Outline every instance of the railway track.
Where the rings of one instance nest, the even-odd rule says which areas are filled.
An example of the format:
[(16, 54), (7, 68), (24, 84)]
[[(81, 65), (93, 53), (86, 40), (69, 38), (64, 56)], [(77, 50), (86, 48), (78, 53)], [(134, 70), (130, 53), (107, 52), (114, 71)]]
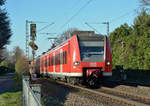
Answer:
[(125, 92), (116, 90), (110, 88), (104, 87), (102, 87), (98, 89), (90, 89), (82, 86), (72, 85), (64, 82), (56, 81), (57, 83), (61, 84), (74, 88), (85, 91), (86, 92), (94, 94), (101, 98), (102, 98), (106, 100), (111, 103), (112, 102), (116, 104), (116, 105), (127, 106), (149, 106), (150, 104), (150, 98), (149, 98), (145, 96), (141, 96)]
[[(110, 104), (112, 103), (116, 105), (114, 106), (149, 106), (150, 104), (150, 98), (146, 96), (143, 96), (130, 93), (122, 91), (121, 91), (114, 89), (106, 87), (101, 87), (97, 89), (91, 89), (87, 88), (84, 86), (72, 85), (61, 81), (55, 80), (56, 81), (52, 80), (56, 83), (67, 86), (67, 87), (77, 89), (81, 91), (86, 92), (90, 95), (88, 96), (93, 96), (93, 94), (96, 98), (97, 96), (96, 101), (99, 101), (101, 98), (105, 100), (106, 101), (107, 101), (108, 105), (110, 102)], [(44, 79), (47, 80), (51, 80), (49, 79)]]
[(150, 105), (150, 98), (146, 96), (136, 95), (134, 94), (121, 91), (118, 91), (118, 90), (105, 87), (102, 87), (99, 89), (96, 90), (102, 92), (109, 94), (115, 95), (119, 97), (128, 99), (136, 102), (145, 104)]
[[(146, 84), (134, 82), (129, 82), (117, 80), (118, 81), (114, 80), (108, 80), (105, 82), (109, 83), (110, 86), (112, 83), (118, 85), (123, 85), (136, 86), (143, 86), (150, 87), (150, 84)], [(107, 83), (107, 85), (108, 85), (108, 84)]]

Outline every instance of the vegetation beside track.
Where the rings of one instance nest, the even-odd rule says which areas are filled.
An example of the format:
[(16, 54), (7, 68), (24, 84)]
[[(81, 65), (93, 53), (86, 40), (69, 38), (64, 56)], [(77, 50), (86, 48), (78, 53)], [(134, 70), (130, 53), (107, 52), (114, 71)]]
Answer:
[[(150, 76), (149, 78), (150, 74), (150, 71), (148, 70), (135, 70), (127, 69), (129, 70), (125, 70), (125, 72), (127, 76), (127, 79), (123, 82), (129, 82), (130, 83), (134, 82), (134, 83), (146, 85), (150, 85)], [(109, 79), (115, 81), (120, 81), (121, 80), (120, 71), (118, 70), (113, 70), (113, 76)]]
[[(150, 14), (148, 10), (142, 10), (134, 20), (133, 25), (130, 26), (126, 23), (117, 28), (111, 33), (109, 37), (111, 42), (112, 52), (112, 57), (113, 67), (115, 70), (115, 66), (118, 65), (124, 65), (124, 68), (127, 70), (145, 70), (149, 71), (150, 69), (150, 51), (149, 53), (150, 47)], [(122, 44), (123, 42), (123, 46)]]
[[(10, 92), (11, 91), (4, 93), (0, 95), (0, 101), (1, 105), (0, 106), (21, 106), (22, 105), (21, 96), (21, 91), (12, 91)], [(13, 88), (12, 87), (12, 89), (13, 89)]]
[(13, 87), (10, 88), (5, 92), (1, 94), (0, 95), (0, 106), (21, 106), (22, 104), (22, 85), (21, 87), (22, 83), (21, 76), (17, 74), (16, 75), (15, 73), (14, 78), (15, 83), (14, 83)]
[(112, 52), (113, 75), (112, 79), (115, 80), (120, 80), (120, 74), (119, 70), (117, 70), (115, 66), (122, 65), (123, 65), (125, 72), (127, 75), (127, 82), (134, 82), (146, 84), (150, 84), (150, 61), (150, 51), (149, 53), (150, 47), (150, 14), (149, 10), (143, 9), (142, 11), (138, 13), (138, 15), (134, 20), (133, 25), (130, 26), (126, 23), (117, 28), (111, 33), (109, 37), (111, 42)]

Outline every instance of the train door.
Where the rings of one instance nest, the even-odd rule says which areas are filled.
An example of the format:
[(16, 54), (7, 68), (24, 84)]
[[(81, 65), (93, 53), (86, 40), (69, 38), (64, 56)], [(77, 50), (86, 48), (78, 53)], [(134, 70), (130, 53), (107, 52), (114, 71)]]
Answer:
[(62, 67), (63, 63), (62, 65), (63, 61), (63, 51), (64, 50), (60, 49), (60, 57), (59, 55), (60, 59), (60, 73), (64, 72), (63, 71), (63, 65)]
[(49, 55), (47, 55), (47, 75), (49, 71)]
[(63, 51), (63, 72), (66, 73), (70, 73), (70, 66), (69, 62), (68, 58), (69, 60), (68, 49), (68, 45), (65, 45)]
[(70, 43), (69, 41), (68, 48), (67, 61), (67, 67), (69, 71), (70, 73), (71, 71), (71, 60), (70, 56), (71, 58), (70, 51)]
[(45, 63), (44, 66), (45, 64), (45, 76), (47, 72), (47, 56), (45, 56), (45, 61), (44, 59)]
[(53, 71), (55, 74), (55, 51), (53, 54)]
[(49, 71), (50, 73), (53, 72), (53, 55), (54, 54), (50, 53), (50, 59), (49, 57), (50, 61), (50, 67)]
[(45, 74), (45, 56), (43, 56), (43, 74)]
[(41, 57), (40, 60), (40, 73), (43, 73), (43, 57)]
[(48, 73), (51, 71), (51, 67), (50, 69), (51, 65), (51, 57), (49, 53), (49, 64)]

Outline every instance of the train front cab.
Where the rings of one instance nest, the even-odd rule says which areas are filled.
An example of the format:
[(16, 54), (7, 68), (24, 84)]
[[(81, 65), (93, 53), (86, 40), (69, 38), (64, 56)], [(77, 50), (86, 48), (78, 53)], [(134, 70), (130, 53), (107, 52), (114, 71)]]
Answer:
[(73, 67), (71, 72), (76, 72), (82, 74), (82, 76), (87, 83), (88, 81), (91, 85), (94, 84), (96, 83), (94, 82), (98, 82), (100, 81), (102, 77), (108, 77), (112, 76), (112, 68), (111, 51), (109, 41), (109, 39), (105, 36), (96, 35), (94, 36), (74, 36), (71, 45), (72, 43), (72, 53), (70, 54), (74, 54), (72, 56), (72, 63)]

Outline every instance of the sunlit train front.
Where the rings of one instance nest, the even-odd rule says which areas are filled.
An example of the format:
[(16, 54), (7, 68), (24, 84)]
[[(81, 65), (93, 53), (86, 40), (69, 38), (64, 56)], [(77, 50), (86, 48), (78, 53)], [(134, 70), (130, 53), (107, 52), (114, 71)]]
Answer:
[(105, 36), (94, 34), (94, 32), (92, 31), (76, 31), (78, 32), (74, 32), (73, 36), (58, 46), (54, 48), (40, 57), (40, 67), (40, 74), (52, 77), (56, 79), (58, 78), (66, 81), (70, 83), (86, 82), (87, 83), (92, 86), (94, 86), (100, 82), (104, 77), (108, 77), (112, 76), (112, 64), (111, 51), (109, 39)]

